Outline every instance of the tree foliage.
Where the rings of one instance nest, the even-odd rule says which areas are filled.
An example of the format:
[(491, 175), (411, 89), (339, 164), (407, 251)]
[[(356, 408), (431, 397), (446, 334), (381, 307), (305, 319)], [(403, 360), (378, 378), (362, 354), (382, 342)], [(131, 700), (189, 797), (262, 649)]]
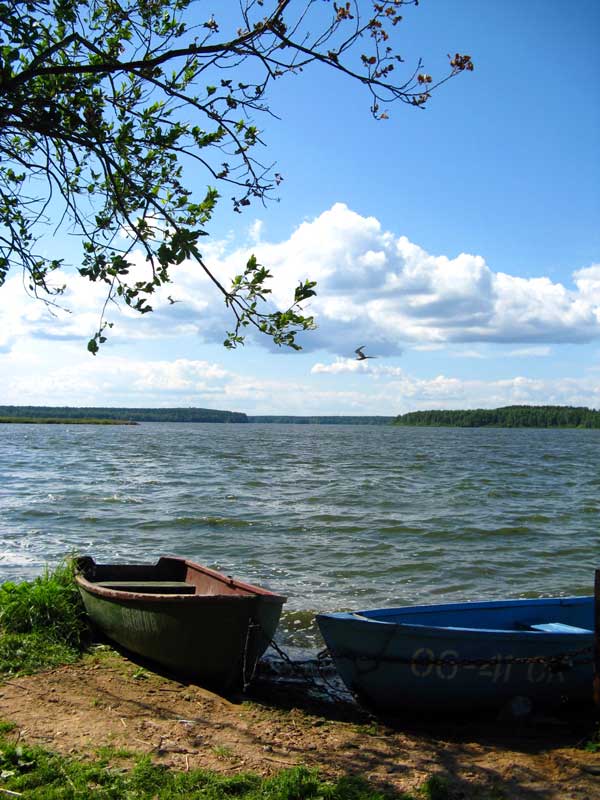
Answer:
[(513, 428), (517, 427), (540, 428), (600, 428), (600, 411), (590, 409), (586, 407), (556, 406), (538, 406), (517, 405), (493, 409), (449, 410), (433, 410), (410, 412), (395, 418), (395, 424), (410, 426), (419, 426), (486, 427), (504, 427)]
[(100, 421), (142, 422), (222, 423), (245, 423), (249, 420), (245, 413), (201, 408), (167, 408), (71, 407), (43, 406), (0, 406), (0, 421), (10, 420), (16, 422), (23, 420), (45, 422), (49, 420), (78, 422), (92, 420), (96, 423)]
[[(251, 325), (280, 344), (296, 348), (295, 335), (314, 326), (312, 318), (303, 314), (302, 303), (315, 293), (312, 280), (300, 283), (285, 310), (274, 310), (269, 301), (269, 271), (252, 257), (230, 287), (223, 286), (203, 257), (200, 247), (220, 195), (227, 194), (236, 213), (255, 202), (268, 202), (282, 178), (271, 165), (262, 163), (257, 153), (263, 140), (255, 119), (271, 112), (265, 98), (272, 82), (300, 73), (313, 63), (334, 70), (368, 89), (373, 117), (386, 118), (393, 100), (423, 108), (436, 86), (460, 72), (473, 69), (469, 55), (451, 56), (447, 74), (436, 81), (418, 64), (399, 79), (403, 61), (392, 41), (404, 5), (417, 5), (419, 0), (354, 0), (338, 3), (327, 0), (251, 0), (211, 4), (186, 0), (0, 0), (0, 287), (11, 269), (22, 269), (28, 291), (56, 304), (65, 288), (55, 281), (63, 260), (46, 255), (43, 234), (62, 226), (82, 240), (81, 276), (105, 284), (107, 292), (98, 330), (87, 346), (94, 354), (106, 336), (108, 301), (122, 302), (144, 315), (151, 310), (152, 295), (171, 279), (172, 266), (193, 258), (231, 307), (234, 325), (224, 341), (227, 348), (242, 343), (245, 330)], [(134, 264), (137, 251), (143, 252), (145, 271)], [(204, 189), (197, 190), (199, 171)]]

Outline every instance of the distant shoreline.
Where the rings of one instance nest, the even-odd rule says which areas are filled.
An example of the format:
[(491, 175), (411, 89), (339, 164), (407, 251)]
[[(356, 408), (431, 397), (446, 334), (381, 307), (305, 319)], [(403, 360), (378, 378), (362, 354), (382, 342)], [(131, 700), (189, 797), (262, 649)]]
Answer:
[(0, 423), (33, 423), (48, 424), (67, 423), (94, 424), (135, 424), (141, 422), (198, 423), (225, 423), (238, 424), (257, 423), (261, 424), (330, 425), (391, 425), (395, 416), (363, 415), (365, 416), (321, 415), (295, 416), (291, 415), (249, 415), (245, 413), (193, 407), (184, 408), (178, 407), (151, 408), (103, 407), (35, 406), (22, 406), (0, 406)]
[(428, 427), (447, 427), (478, 428), (482, 427), (501, 428), (584, 429), (600, 429), (600, 411), (590, 409), (586, 407), (556, 406), (534, 406), (517, 405), (491, 409), (449, 410), (434, 410), (410, 412), (399, 416), (393, 421), (395, 426)]
[(37, 418), (15, 417), (0, 417), (0, 424), (56, 424), (99, 425), (123, 425), (127, 426), (138, 425), (138, 422), (127, 420), (71, 418), (66, 417), (60, 418)]
[(198, 408), (139, 408), (117, 407), (76, 407), (66, 406), (0, 405), (0, 421), (18, 423), (38, 423), (55, 424), (67, 422), (73, 424), (136, 424), (140, 422), (205, 422), (246, 423), (248, 418), (244, 413)]
[(558, 406), (509, 406), (491, 409), (435, 410), (415, 411), (396, 416), (368, 415), (251, 415), (244, 413), (192, 407), (140, 408), (110, 407), (0, 406), (0, 424), (53, 424), (136, 425), (142, 422), (250, 424), (392, 426), (429, 427), (461, 427), (587, 429), (600, 429), (600, 411), (582, 407)]

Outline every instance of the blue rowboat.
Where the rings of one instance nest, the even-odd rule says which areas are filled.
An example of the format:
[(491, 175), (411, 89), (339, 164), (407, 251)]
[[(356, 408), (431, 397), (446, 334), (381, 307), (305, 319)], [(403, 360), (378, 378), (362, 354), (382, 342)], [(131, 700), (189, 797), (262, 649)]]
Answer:
[(319, 628), (340, 675), (347, 687), (364, 705), (388, 712), (410, 708), (431, 711), (471, 710), (502, 706), (517, 698), (525, 697), (534, 705), (555, 705), (565, 701), (591, 700), (593, 676), (592, 662), (594, 601), (592, 596), (580, 597), (493, 601), (402, 607), (316, 615)]

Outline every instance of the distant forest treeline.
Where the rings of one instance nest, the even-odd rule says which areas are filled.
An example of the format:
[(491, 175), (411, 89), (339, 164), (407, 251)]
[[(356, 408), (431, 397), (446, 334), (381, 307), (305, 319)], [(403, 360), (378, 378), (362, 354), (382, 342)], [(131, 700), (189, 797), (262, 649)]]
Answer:
[(27, 406), (0, 406), (0, 422), (35, 422), (44, 423), (66, 421), (85, 423), (108, 421), (121, 422), (237, 423), (269, 423), (313, 425), (386, 425), (480, 427), (600, 428), (600, 412), (582, 407), (552, 406), (527, 406), (521, 405), (492, 409), (415, 411), (397, 417), (377, 416), (314, 416), (248, 415), (244, 413), (200, 408), (126, 408)]
[(249, 420), (244, 413), (199, 408), (111, 408), (89, 407), (54, 407), (32, 406), (0, 406), (0, 418), (24, 418), (30, 420), (62, 419), (77, 420), (83, 419), (90, 420), (111, 420), (141, 422), (145, 421), (160, 422), (192, 422), (245, 423)]
[(244, 413), (198, 408), (127, 408), (81, 407), (13, 406), (0, 406), (0, 422), (13, 422), (17, 421), (46, 423), (69, 420), (75, 422), (99, 422), (104, 421), (127, 422), (235, 423), (272, 423), (341, 425), (348, 424), (377, 425), (390, 425), (395, 417), (369, 416), (287, 416), (279, 415), (249, 416)]
[(390, 416), (294, 416), (272, 415), (265, 415), (261, 416), (248, 416), (248, 422), (253, 423), (305, 424), (342, 425), (389, 425), (394, 421), (394, 417)]
[(104, 425), (110, 425), (123, 426), (138, 425), (139, 423), (134, 421), (117, 419), (75, 418), (37, 417), (33, 418), (29, 417), (0, 416), (0, 424), (13, 424), (17, 423), (24, 424), (45, 424)]
[(412, 426), (492, 427), (577, 428), (600, 428), (600, 412), (583, 407), (557, 406), (536, 406), (517, 405), (493, 409), (455, 410), (436, 410), (409, 412), (396, 418), (393, 424)]

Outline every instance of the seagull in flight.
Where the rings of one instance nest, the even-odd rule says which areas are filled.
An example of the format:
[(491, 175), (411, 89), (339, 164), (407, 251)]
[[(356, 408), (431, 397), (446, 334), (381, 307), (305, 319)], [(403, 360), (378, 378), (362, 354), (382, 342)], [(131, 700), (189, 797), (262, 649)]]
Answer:
[(370, 356), (366, 355), (362, 352), (365, 346), (364, 345), (359, 347), (355, 350), (356, 356), (356, 360), (360, 361), (372, 358), (376, 358), (376, 356)]

